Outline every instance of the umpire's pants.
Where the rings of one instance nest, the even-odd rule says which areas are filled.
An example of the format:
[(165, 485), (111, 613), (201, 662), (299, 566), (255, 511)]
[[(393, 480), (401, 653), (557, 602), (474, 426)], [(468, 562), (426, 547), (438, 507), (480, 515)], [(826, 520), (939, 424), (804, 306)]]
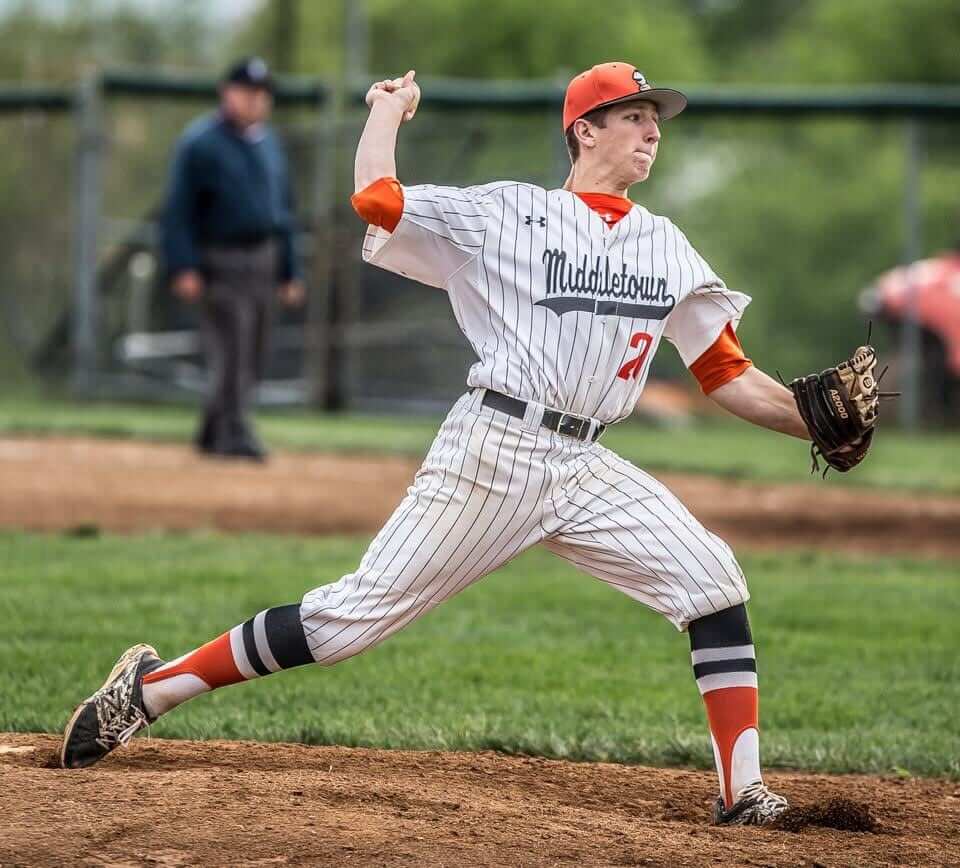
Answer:
[(203, 420), (197, 435), (198, 445), (208, 451), (227, 451), (254, 441), (248, 413), (254, 387), (262, 374), (267, 348), (271, 302), (277, 279), (277, 249), (274, 241), (269, 239), (252, 245), (207, 246), (203, 250), (203, 267), (205, 288), (201, 310), (203, 343), (207, 364), (209, 385)]

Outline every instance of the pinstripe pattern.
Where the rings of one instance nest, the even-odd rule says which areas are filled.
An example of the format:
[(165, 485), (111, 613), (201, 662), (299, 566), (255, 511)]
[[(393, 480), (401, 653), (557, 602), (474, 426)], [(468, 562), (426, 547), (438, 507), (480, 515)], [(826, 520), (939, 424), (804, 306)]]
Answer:
[[(627, 594), (664, 614), (680, 627), (699, 617), (742, 603), (748, 598), (745, 579), (729, 547), (702, 527), (679, 500), (661, 483), (604, 447), (595, 444), (589, 451), (589, 459), (579, 471), (564, 497), (564, 508), (556, 514), (562, 525), (547, 544), (553, 551), (591, 574), (602, 567), (615, 573)], [(596, 542), (598, 535), (606, 542), (599, 550)]]
[[(569, 562), (664, 615), (681, 630), (692, 621), (737, 605), (749, 598), (744, 577), (728, 545), (698, 523), (664, 485), (605, 448), (549, 432), (536, 423), (545, 406), (610, 423), (631, 414), (662, 337), (674, 342), (689, 365), (731, 321), (736, 324), (750, 299), (728, 289), (670, 221), (637, 206), (611, 229), (575, 194), (511, 182), (462, 189), (429, 186), (405, 187), (403, 218), (392, 234), (372, 226), (364, 242), (364, 260), (447, 291), (456, 320), (479, 357), (468, 376), (469, 391), (452, 408), (404, 500), (371, 544), (356, 571), (306, 594), (299, 609), (308, 648), (317, 663), (334, 664), (374, 645), (538, 542)], [(748, 654), (729, 664), (700, 650), (701, 683), (756, 677)], [(485, 387), (528, 401), (524, 421), (481, 405)], [(275, 662), (259, 647), (256, 618), (239, 650), (248, 670), (271, 669)], [(617, 376), (638, 351), (630, 341), (641, 331), (650, 337), (648, 354), (636, 377)], [(616, 298), (644, 304), (619, 309)]]
[(299, 609), (308, 646), (316, 662), (329, 665), (366, 650), (532, 546), (541, 543), (569, 562), (666, 616), (681, 630), (692, 620), (747, 600), (746, 582), (729, 548), (703, 529), (663, 485), (597, 444), (587, 444), (540, 428), (527, 430), (522, 421), (481, 405), (482, 391), (465, 394), (450, 412), (404, 500), (370, 546), (356, 571), (306, 594)]
[[(456, 320), (479, 358), (466, 378), (469, 386), (491, 389), (610, 424), (629, 415), (639, 398), (661, 338), (674, 342), (688, 366), (706, 349), (729, 322), (737, 324), (750, 298), (729, 290), (672, 222), (637, 205), (611, 228), (575, 194), (514, 182), (500, 182), (462, 189), (427, 185), (404, 187), (404, 215), (393, 233), (371, 226), (364, 241), (363, 260), (448, 292)], [(667, 300), (649, 299), (651, 305), (664, 313), (660, 318), (632, 318), (608, 312), (621, 289), (548, 286), (547, 260), (562, 252), (572, 275), (584, 263), (631, 279), (664, 280)], [(630, 339), (642, 331), (653, 341), (638, 376), (623, 380), (617, 373), (637, 352)], [(557, 313), (540, 302), (588, 299), (587, 309)]]

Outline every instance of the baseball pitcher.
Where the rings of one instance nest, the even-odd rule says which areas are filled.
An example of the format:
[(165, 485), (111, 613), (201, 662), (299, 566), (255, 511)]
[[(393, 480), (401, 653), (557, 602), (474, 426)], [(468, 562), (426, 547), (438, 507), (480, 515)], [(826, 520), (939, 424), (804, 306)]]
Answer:
[(573, 78), (566, 92), (562, 123), (573, 166), (564, 187), (552, 190), (512, 180), (465, 188), (401, 184), (394, 159), (398, 129), (416, 115), (421, 93), (413, 73), (373, 84), (366, 97), (370, 113), (356, 153), (354, 208), (369, 225), (362, 253), (367, 262), (446, 292), (458, 323), (476, 355), (464, 392), (446, 417), (407, 495), (367, 550), (355, 572), (306, 593), (301, 602), (265, 610), (198, 649), (165, 663), (148, 644), (127, 650), (101, 688), (77, 708), (66, 729), (61, 763), (74, 769), (95, 763), (153, 720), (200, 693), (302, 664), (331, 665), (367, 650), (533, 545), (541, 544), (571, 564), (660, 613), (689, 636), (694, 677), (704, 699), (720, 784), (713, 821), (723, 824), (767, 824), (787, 809), (787, 801), (763, 784), (759, 757), (757, 665), (745, 604), (750, 593), (730, 546), (702, 526), (664, 485), (602, 445), (603, 431), (632, 413), (661, 340), (672, 342), (707, 394), (729, 412), (760, 426), (805, 439), (832, 465), (847, 470), (865, 455), (876, 420), (877, 394), (873, 351), (864, 347), (848, 362), (785, 387), (751, 365), (735, 333), (750, 297), (729, 289), (672, 221), (628, 200), (629, 189), (649, 177), (661, 142), (661, 124), (684, 110), (686, 98), (675, 90), (655, 87), (630, 63), (602, 63)]

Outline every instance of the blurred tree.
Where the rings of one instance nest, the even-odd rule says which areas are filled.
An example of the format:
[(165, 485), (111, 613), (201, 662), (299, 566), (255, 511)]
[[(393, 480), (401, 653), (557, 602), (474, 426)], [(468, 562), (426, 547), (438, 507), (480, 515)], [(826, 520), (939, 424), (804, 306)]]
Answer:
[(297, 33), (299, 29), (299, 13), (300, 7), (297, 0), (274, 0), (271, 18), (271, 44), (268, 58), (277, 72), (283, 73), (294, 72), (297, 68)]
[(210, 18), (195, 3), (171, 2), (159, 13), (148, 13), (133, 2), (107, 5), (86, 0), (67, 4), (63, 14), (46, 14), (29, 0), (19, 0), (0, 21), (0, 80), (16, 80), (73, 82), (84, 67), (91, 65), (163, 65), (197, 67), (213, 60)]
[[(641, 58), (655, 79), (694, 80), (707, 76), (708, 67), (695, 16), (687, 15), (681, 5), (665, 0), (648, 0), (642, 3), (614, 0), (591, 9), (586, 21), (583, 4), (577, 0), (552, 0), (547, 11), (542, 3), (525, 0), (421, 0), (414, 4), (393, 0), (368, 0), (360, 5), (368, 19), (370, 72), (383, 74), (415, 67), (425, 76), (493, 77), (502, 78), (546, 77), (575, 71), (598, 62), (598, 58)], [(346, 0), (336, 3), (305, 3), (301, 1), (297, 72), (332, 74), (343, 64)], [(258, 50), (268, 54), (273, 23), (284, 8), (276, 2), (264, 3), (236, 44), (243, 50)]]
[[(807, 83), (833, 85), (899, 82), (960, 83), (960, 5), (954, 0), (845, 0), (706, 0), (610, 2), (588, 9), (573, 0), (425, 0), (413, 5), (396, 0), (366, 0), (371, 77), (416, 67), (423, 77), (444, 75), (477, 78), (565, 77), (600, 60), (620, 57), (636, 61), (653, 81), (764, 86)], [(781, 122), (683, 119), (676, 127), (668, 125), (655, 177), (634, 194), (651, 208), (674, 217), (730, 283), (755, 296), (743, 326), (745, 339), (759, 363), (794, 373), (824, 365), (861, 341), (864, 325), (855, 303), (858, 290), (902, 254), (903, 134), (897, 123), (837, 120)], [(469, 182), (496, 166), (549, 183), (553, 172), (536, 132), (550, 136), (551, 125), (477, 117), (475, 112), (417, 131), (417, 156), (404, 152), (404, 168), (420, 181), (431, 173), (446, 182)], [(955, 125), (942, 125), (927, 136), (928, 164), (924, 197), (927, 249), (937, 249), (955, 236), (960, 170), (954, 157)], [(299, 41), (300, 72), (331, 73), (343, 63), (343, 3), (303, 4)], [(244, 38), (251, 47), (263, 41), (278, 7), (265, 2)], [(536, 175), (519, 167), (537, 164), (543, 167)]]
[(960, 5), (954, 0), (845, 0), (642, 0), (613, 0), (586, 10), (579, 0), (553, 0), (547, 5), (537, 0), (420, 0), (415, 4), (394, 0), (344, 0), (313, 4), (302, 0), (263, 2), (238, 40), (240, 46), (269, 53), (275, 21), (287, 14), (288, 3), (296, 6), (298, 72), (330, 74), (341, 68), (344, 45), (344, 8), (356, 2), (369, 21), (370, 73), (381, 74), (414, 66), (425, 75), (504, 78), (545, 77), (582, 69), (606, 57), (634, 60), (656, 81), (769, 83), (959, 82)]
[(780, 61), (779, 76), (775, 64), (769, 72), (772, 79), (800, 82), (860, 83), (906, 82), (960, 84), (960, 3), (950, 0), (853, 0), (838, 3), (831, 0), (817, 0), (807, 4), (803, 12), (796, 16), (792, 27), (783, 33), (778, 52)]
[[(573, 0), (340, 0), (263, 0), (235, 32), (216, 25), (214, 6), (181, 0), (145, 7), (132, 1), (76, 0), (47, 15), (42, 4), (20, 0), (0, 18), (0, 80), (73, 82), (85, 65), (166, 65), (217, 73), (229, 56), (258, 51), (292, 72), (330, 76), (368, 60), (371, 77), (416, 67), (421, 75), (484, 78), (565, 77), (604, 59), (634, 60), (653, 81), (694, 86), (732, 83), (744, 86), (879, 84), (889, 82), (960, 84), (960, 4), (955, 0), (614, 0), (588, 7)], [(860, 341), (863, 324), (854, 304), (857, 289), (902, 256), (903, 135), (900, 125), (889, 121), (792, 121), (698, 120), (691, 116), (668, 126), (654, 178), (635, 193), (650, 209), (674, 218), (729, 283), (755, 296), (743, 327), (748, 349), (762, 365), (792, 373), (824, 365)], [(464, 183), (506, 174), (559, 184), (563, 166), (555, 114), (525, 117), (467, 112), (439, 117), (428, 114), (404, 140), (403, 165), (412, 177)], [(116, 111), (113, 146), (126, 149), (127, 169), (107, 178), (106, 200), (113, 213), (137, 215), (160, 185), (169, 140), (191, 110), (153, 105)], [(29, 286), (29, 226), (62, 225), (66, 194), (34, 196), (39, 159), (26, 160), (24, 129), (12, 121), (0, 125), (0, 143), (11, 156), (0, 169), (0, 186), (8, 203), (5, 257), (11, 268), (6, 284)], [(959, 236), (960, 166), (955, 159), (957, 124), (932, 122), (924, 131), (927, 160), (922, 191), (925, 249), (934, 252)], [(63, 166), (69, 158), (70, 124), (65, 122), (36, 137), (48, 145), (50, 165)], [(369, 43), (345, 60), (348, 3)], [(346, 180), (355, 129), (344, 136), (341, 170)]]
[(689, 13), (697, 18), (705, 49), (712, 60), (713, 77), (720, 81), (735, 79), (741, 69), (745, 55), (764, 45), (773, 44), (786, 31), (809, 4), (810, 0), (685, 0)]

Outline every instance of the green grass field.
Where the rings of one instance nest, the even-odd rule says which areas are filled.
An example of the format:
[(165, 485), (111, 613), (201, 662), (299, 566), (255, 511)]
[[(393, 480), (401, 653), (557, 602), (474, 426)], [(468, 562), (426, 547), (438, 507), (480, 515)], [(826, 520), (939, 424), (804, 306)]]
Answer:
[[(647, 470), (702, 472), (734, 478), (776, 481), (810, 481), (808, 447), (801, 441), (765, 431), (737, 420), (713, 419), (689, 428), (666, 429), (627, 421), (606, 433), (604, 443)], [(0, 402), (0, 434), (87, 434), (109, 437), (130, 437), (188, 442), (196, 422), (195, 410), (183, 406), (93, 403), (85, 404), (29, 398), (8, 398)], [(441, 419), (287, 412), (260, 413), (258, 423), (269, 446), (288, 449), (397, 454), (418, 458), (424, 456)], [(960, 494), (960, 433), (907, 435), (895, 430), (880, 430), (868, 461), (847, 476), (831, 474), (828, 484), (896, 488)]]
[[(244, 738), (347, 745), (500, 750), (559, 757), (708, 767), (712, 764), (700, 700), (690, 670), (687, 640), (659, 617), (538, 549), (522, 557), (371, 651), (331, 669), (308, 667), (216, 692), (176, 711), (152, 728), (157, 737)], [(751, 610), (760, 666), (764, 761), (771, 766), (960, 777), (960, 639), (960, 567), (946, 562), (850, 559), (793, 553), (742, 557), (754, 595)], [(151, 641), (167, 657), (178, 655), (270, 605), (296, 602), (306, 588), (334, 580), (356, 564), (366, 541), (205, 535), (80, 538), (7, 533), (0, 536), (0, 661), (0, 730), (58, 731), (75, 703), (97, 686), (119, 652), (136, 641)]]

